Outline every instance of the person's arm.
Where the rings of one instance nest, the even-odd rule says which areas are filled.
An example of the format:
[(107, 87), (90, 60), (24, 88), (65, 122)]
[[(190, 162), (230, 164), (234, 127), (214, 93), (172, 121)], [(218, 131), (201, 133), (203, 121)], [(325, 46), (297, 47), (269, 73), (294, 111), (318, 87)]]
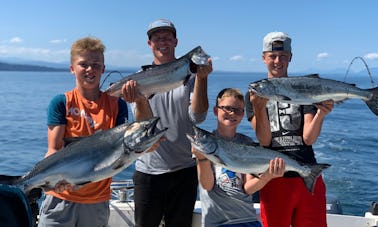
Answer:
[[(66, 125), (55, 125), (53, 126), (48, 126), (48, 151), (46, 155), (46, 157), (56, 152), (64, 146), (64, 141), (63, 141), (65, 130)], [(56, 184), (54, 189), (53, 190), (58, 193), (60, 193), (66, 190), (67, 190), (71, 191), (75, 189), (74, 186), (65, 181), (61, 181)]]
[(135, 102), (135, 118), (137, 121), (149, 119), (149, 118), (153, 117), (153, 114), (147, 98), (145, 97), (138, 91), (137, 86), (137, 82), (133, 80), (130, 80), (125, 83), (122, 87), (122, 94), (125, 101), (129, 103)]
[(207, 90), (208, 78), (209, 75), (212, 71), (212, 63), (210, 58), (209, 61), (209, 65), (197, 67), (197, 71), (194, 85), (193, 96), (192, 94), (191, 104), (192, 112), (196, 114), (207, 112), (209, 107)]
[(283, 159), (281, 158), (276, 158), (272, 160), (270, 160), (269, 169), (263, 173), (259, 175), (259, 178), (253, 176), (249, 174), (245, 174), (245, 177), (244, 190), (246, 194), (252, 194), (258, 191), (264, 187), (269, 181), (275, 178), (283, 176), (285, 171), (285, 163)]
[(256, 95), (252, 92), (250, 90), (250, 101), (253, 105), (254, 115), (251, 120), (251, 124), (256, 133), (256, 136), (261, 146), (269, 146), (271, 142), (272, 137), (269, 120), (266, 109), (266, 105), (268, 100), (260, 97)]
[(212, 190), (214, 186), (214, 173), (212, 169), (210, 160), (209, 160), (199, 152), (192, 148), (192, 152), (196, 157), (197, 162), (197, 166), (198, 180), (202, 188), (208, 191)]
[(48, 126), (48, 150), (45, 156), (46, 157), (54, 153), (60, 149), (64, 146), (64, 141), (63, 141), (65, 130), (66, 125), (56, 125), (52, 126)]
[(334, 106), (334, 101), (332, 100), (328, 100), (316, 105), (317, 109), (317, 111), (315, 115), (311, 114), (305, 114), (304, 119), (303, 140), (306, 145), (311, 145), (316, 142), (317, 139), (320, 134), (323, 122), (326, 115), (331, 112)]

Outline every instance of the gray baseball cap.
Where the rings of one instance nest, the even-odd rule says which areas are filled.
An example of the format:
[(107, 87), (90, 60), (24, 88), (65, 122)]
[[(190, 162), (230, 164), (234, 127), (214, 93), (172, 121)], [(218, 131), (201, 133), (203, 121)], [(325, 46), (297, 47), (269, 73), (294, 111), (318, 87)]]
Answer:
[(172, 32), (176, 38), (176, 29), (173, 23), (170, 21), (166, 19), (159, 19), (149, 24), (147, 32), (148, 37), (150, 38), (153, 33), (158, 30), (162, 29), (166, 29), (172, 31)]
[(270, 32), (264, 37), (263, 42), (263, 52), (270, 51), (287, 51), (291, 52), (291, 39), (286, 33), (280, 32)]

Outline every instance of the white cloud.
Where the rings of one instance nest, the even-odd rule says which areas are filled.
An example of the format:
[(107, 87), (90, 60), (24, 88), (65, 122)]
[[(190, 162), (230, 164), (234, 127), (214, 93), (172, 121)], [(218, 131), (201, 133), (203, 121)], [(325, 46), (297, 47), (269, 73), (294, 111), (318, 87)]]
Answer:
[(8, 46), (2, 45), (4, 46), (0, 46), (0, 53), (2, 57), (15, 57), (25, 59), (42, 61), (59, 62), (68, 61), (69, 59), (69, 50), (55, 50), (40, 48), (34, 48), (20, 47)]
[(132, 50), (124, 51), (126, 50), (108, 50), (110, 51), (105, 51), (105, 62), (107, 65), (122, 66), (133, 67), (137, 66), (137, 67), (151, 63), (152, 63), (153, 59), (152, 53), (145, 54)]
[(9, 42), (10, 43), (21, 43), (24, 41), (19, 37), (14, 37), (10, 39)]
[(65, 39), (57, 39), (53, 40), (50, 40), (49, 43), (53, 44), (57, 44), (66, 43), (67, 40)]
[(329, 54), (327, 52), (323, 52), (318, 54), (317, 55), (317, 60), (319, 60), (329, 57)]
[(365, 55), (364, 58), (366, 59), (373, 60), (378, 59), (378, 53), (369, 53)]
[(233, 56), (229, 59), (232, 61), (243, 61), (244, 59), (244, 57), (240, 55), (237, 55)]

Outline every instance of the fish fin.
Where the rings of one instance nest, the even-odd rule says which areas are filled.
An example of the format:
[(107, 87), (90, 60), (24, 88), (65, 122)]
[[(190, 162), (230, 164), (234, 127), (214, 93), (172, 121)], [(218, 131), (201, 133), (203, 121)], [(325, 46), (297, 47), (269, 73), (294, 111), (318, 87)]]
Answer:
[(343, 104), (345, 100), (346, 99), (343, 100), (335, 101), (335, 104), (340, 105), (338, 104)]
[(250, 175), (254, 176), (256, 178), (260, 179), (260, 174), (250, 173)]
[(43, 191), (47, 191), (54, 190), (54, 187), (49, 184), (45, 184), (40, 186), (43, 190)]
[(370, 110), (376, 115), (378, 115), (378, 87), (374, 88), (368, 90), (371, 91), (373, 95), (371, 99), (366, 101), (366, 103)]
[(309, 74), (307, 75), (302, 76), (304, 77), (316, 78), (320, 78), (319, 74)]
[(309, 192), (313, 193), (316, 181), (319, 175), (321, 175), (322, 171), (331, 166), (328, 164), (315, 164), (310, 166), (311, 170), (311, 172), (308, 176), (304, 177), (302, 177), (306, 187), (309, 191)]
[(42, 194), (42, 188), (34, 188), (30, 190), (26, 195), (29, 201), (35, 201), (41, 198)]
[(81, 182), (74, 185), (78, 188), (74, 188), (76, 189), (80, 188), (80, 187), (92, 182), (93, 181), (85, 181)]
[(112, 164), (112, 169), (115, 170), (122, 168), (125, 166), (125, 161), (124, 163), (123, 159), (120, 158)]
[(291, 100), (291, 98), (287, 96), (281, 95), (275, 95), (273, 96), (277, 98), (276, 99), (280, 100), (289, 101)]
[(144, 65), (142, 66), (141, 67), (142, 71), (146, 71), (154, 68), (158, 66), (159, 65)]
[(191, 74), (188, 74), (185, 78), (183, 82), (184, 85), (188, 85), (187, 84), (191, 76)]

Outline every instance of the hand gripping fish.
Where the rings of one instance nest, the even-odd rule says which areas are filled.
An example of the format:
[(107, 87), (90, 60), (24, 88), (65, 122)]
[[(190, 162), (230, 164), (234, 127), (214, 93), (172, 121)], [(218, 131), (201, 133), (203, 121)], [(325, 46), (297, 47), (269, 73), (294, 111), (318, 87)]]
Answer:
[(298, 163), (297, 161), (282, 153), (256, 145), (237, 143), (225, 140), (218, 136), (205, 130), (199, 128), (193, 125), (194, 131), (194, 135), (187, 134), (188, 139), (191, 141), (191, 145), (208, 159), (213, 162), (229, 170), (240, 173), (251, 174), (257, 176), (269, 169), (269, 161), (277, 157), (282, 158), (285, 162), (285, 171), (295, 171), (301, 176), (308, 191), (313, 193), (315, 183), (317, 178), (321, 173), (322, 171), (330, 166), (329, 164), (317, 164), (311, 165)]
[(203, 65), (208, 65), (208, 59), (211, 57), (205, 53), (199, 45), (185, 55), (174, 61), (164, 64), (152, 66), (146, 70), (137, 72), (125, 77), (118, 81), (110, 85), (105, 91), (109, 94), (117, 97), (121, 96), (121, 91), (122, 87), (127, 81), (131, 80), (135, 80), (139, 86), (139, 90), (145, 97), (150, 98), (155, 94), (169, 91), (174, 89), (186, 83), (189, 79), (192, 73), (196, 73), (197, 67)]
[(303, 105), (309, 105), (332, 99), (336, 102), (341, 102), (347, 99), (356, 98), (363, 100), (374, 114), (378, 116), (378, 87), (367, 89), (363, 89), (359, 88), (354, 85), (335, 80), (320, 78), (317, 73), (312, 75), (275, 78), (263, 79), (249, 84), (249, 90), (253, 91), (256, 95), (276, 101), (287, 103)]
[(27, 195), (29, 191), (35, 188), (42, 188), (47, 191), (54, 188), (57, 182), (64, 180), (79, 187), (87, 183), (99, 181), (113, 176), (119, 173), (131, 164), (162, 137), (166, 129), (158, 130), (156, 127), (159, 118), (152, 118), (145, 121), (135, 122), (131, 124), (126, 123), (108, 130), (99, 131), (90, 136), (81, 138), (76, 141), (70, 143), (60, 150), (37, 163), (32, 170), (22, 177), (13, 180), (9, 183), (21, 189)]

